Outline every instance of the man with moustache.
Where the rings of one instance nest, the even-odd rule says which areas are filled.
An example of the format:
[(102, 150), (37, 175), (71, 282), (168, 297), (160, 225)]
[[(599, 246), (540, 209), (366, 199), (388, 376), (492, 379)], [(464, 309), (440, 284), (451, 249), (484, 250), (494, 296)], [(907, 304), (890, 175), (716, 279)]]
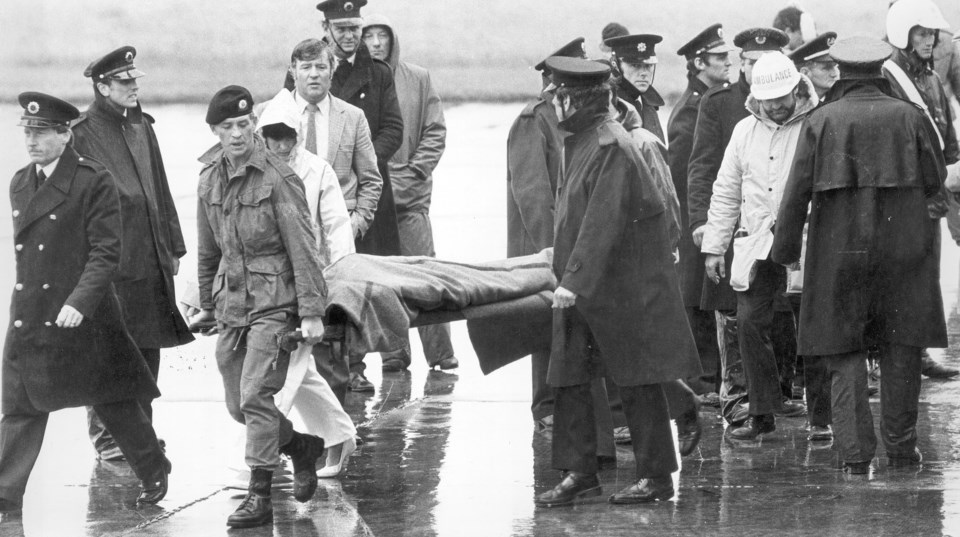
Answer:
[[(357, 252), (378, 255), (400, 255), (401, 249), (394, 197), (388, 162), (403, 143), (403, 120), (391, 69), (385, 62), (372, 58), (362, 39), (362, 18), (359, 10), (367, 4), (367, 0), (325, 0), (316, 6), (324, 15), (325, 40), (332, 45), (337, 61), (330, 92), (347, 103), (363, 110), (372, 138), (383, 186), (373, 225), (357, 242)], [(351, 353), (349, 390), (357, 392), (374, 392), (374, 386), (365, 377), (364, 355)]]
[(226, 523), (235, 528), (259, 526), (273, 522), (271, 489), (273, 472), (281, 463), (280, 454), (290, 456), (294, 473), (293, 495), (297, 501), (307, 502), (317, 489), (316, 461), (324, 452), (324, 439), (294, 431), (291, 423), (277, 408), (273, 397), (283, 386), (289, 362), (289, 348), (282, 344), (284, 335), (299, 328), (308, 344), (318, 342), (323, 337), (326, 291), (315, 233), (301, 179), (278, 157), (267, 150), (262, 139), (255, 135), (256, 121), (251, 93), (241, 86), (227, 86), (216, 93), (208, 106), (206, 122), (220, 141), (199, 158), (203, 164), (198, 187), (198, 274), (201, 310), (193, 320), (200, 323), (216, 320), (219, 334), (216, 347), (217, 364), (223, 378), (226, 404), (232, 418), (246, 426), (246, 460), (251, 476), (247, 495)]
[[(129, 332), (136, 342), (155, 379), (159, 375), (160, 349), (186, 344), (194, 339), (177, 309), (174, 276), (179, 272), (179, 260), (186, 252), (177, 212), (168, 182), (157, 138), (152, 126), (154, 119), (141, 110), (138, 79), (145, 74), (135, 67), (136, 48), (125, 45), (92, 62), (84, 73), (93, 83), (95, 100), (74, 127), (74, 147), (78, 153), (91, 157), (104, 164), (116, 180), (121, 202), (122, 240), (120, 268), (115, 284)], [(93, 410), (88, 406), (89, 435), (101, 460), (122, 460), (122, 453)], [(152, 399), (142, 398), (141, 403), (148, 418), (152, 419)]]
[(21, 122), (31, 163), (17, 172), (10, 184), (16, 278), (2, 360), (2, 386), (0, 390), (0, 513), (20, 512), (27, 482), (41, 449), (50, 411), (90, 404), (107, 428), (142, 484), (138, 504), (155, 504), (166, 496), (171, 465), (163, 453), (151, 423), (137, 399), (160, 395), (152, 375), (124, 325), (124, 319), (112, 283), (121, 259), (121, 209), (115, 180), (101, 164), (82, 156), (72, 148), (70, 123), (79, 116), (79, 111), (69, 103), (39, 92), (24, 92), (17, 98), (23, 110)]
[(688, 85), (672, 112), (667, 125), (667, 134), (669, 142), (668, 161), (672, 178), (680, 205), (681, 227), (679, 271), (681, 287), (689, 322), (696, 342), (704, 374), (697, 382), (692, 379), (687, 382), (698, 394), (707, 395), (713, 393), (715, 404), (719, 404), (716, 393), (719, 383), (719, 352), (717, 341), (716, 320), (712, 311), (700, 309), (700, 296), (703, 285), (702, 276), (703, 266), (699, 248), (694, 244), (690, 233), (687, 203), (687, 170), (701, 97), (711, 88), (728, 83), (730, 63), (729, 53), (736, 49), (725, 42), (722, 24), (716, 23), (705, 29), (678, 50), (677, 54), (686, 58)]

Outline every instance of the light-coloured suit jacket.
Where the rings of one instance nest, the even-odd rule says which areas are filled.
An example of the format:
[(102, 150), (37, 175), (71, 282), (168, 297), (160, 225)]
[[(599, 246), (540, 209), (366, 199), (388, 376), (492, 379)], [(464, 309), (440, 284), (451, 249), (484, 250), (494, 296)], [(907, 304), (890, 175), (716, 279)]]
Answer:
[(328, 136), (328, 151), (326, 159), (333, 169), (338, 178), (351, 219), (355, 234), (363, 235), (371, 225), (383, 187), (383, 181), (377, 167), (376, 157), (369, 127), (362, 110), (332, 95), (327, 95), (330, 100), (330, 120)]

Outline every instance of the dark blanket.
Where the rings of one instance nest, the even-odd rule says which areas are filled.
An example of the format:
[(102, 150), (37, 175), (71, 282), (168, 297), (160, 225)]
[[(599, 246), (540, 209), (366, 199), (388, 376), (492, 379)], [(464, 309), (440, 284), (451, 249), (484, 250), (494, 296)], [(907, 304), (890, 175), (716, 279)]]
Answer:
[[(386, 352), (400, 348), (411, 324), (417, 324), (418, 318), (427, 312), (468, 310), (477, 306), (504, 302), (536, 295), (542, 291), (551, 291), (557, 286), (551, 267), (550, 251), (533, 255), (482, 263), (458, 263), (426, 257), (386, 257), (357, 254), (346, 256), (323, 271), (328, 284), (328, 321), (333, 322), (349, 321), (346, 333), (347, 344), (352, 352)], [(544, 299), (532, 298), (542, 304)]]

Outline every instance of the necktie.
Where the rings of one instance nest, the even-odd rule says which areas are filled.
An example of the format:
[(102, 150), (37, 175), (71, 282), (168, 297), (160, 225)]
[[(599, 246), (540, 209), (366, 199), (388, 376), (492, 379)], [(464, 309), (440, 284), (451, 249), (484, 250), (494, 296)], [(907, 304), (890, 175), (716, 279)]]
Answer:
[(42, 169), (38, 171), (37, 176), (37, 182), (36, 186), (38, 190), (43, 184), (47, 178), (47, 177), (45, 173)]
[(317, 153), (317, 143), (316, 120), (318, 110), (318, 106), (311, 103), (307, 105), (308, 117), (307, 124), (306, 147), (307, 150), (316, 155)]
[(340, 60), (338, 65), (336, 70), (335, 70), (333, 79), (335, 83), (338, 87), (342, 86), (348, 77), (352, 68), (352, 64), (348, 61), (344, 60)]

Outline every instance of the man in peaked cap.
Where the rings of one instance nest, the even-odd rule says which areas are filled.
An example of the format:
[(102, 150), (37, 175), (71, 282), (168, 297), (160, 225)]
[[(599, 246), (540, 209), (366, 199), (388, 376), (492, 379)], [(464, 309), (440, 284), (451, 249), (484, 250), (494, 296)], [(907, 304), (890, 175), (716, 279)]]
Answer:
[(16, 283), (11, 306), (11, 318), (2, 358), (2, 387), (0, 391), (0, 512), (18, 511), (32, 469), (40, 451), (50, 411), (90, 404), (110, 431), (143, 486), (137, 503), (157, 503), (166, 495), (171, 465), (162, 452), (150, 420), (136, 400), (159, 395), (154, 379), (127, 330), (112, 284), (121, 256), (121, 211), (115, 182), (109, 171), (94, 160), (79, 155), (69, 144), (71, 137), (70, 122), (79, 117), (79, 111), (67, 102), (45, 94), (28, 92), (19, 95), (19, 103), (24, 109), (21, 119), (31, 163), (14, 174), (10, 190), (14, 228)]
[(693, 243), (689, 227), (689, 215), (687, 207), (687, 170), (701, 97), (711, 88), (728, 83), (730, 62), (729, 55), (735, 48), (725, 42), (722, 24), (716, 23), (705, 29), (678, 50), (677, 54), (684, 57), (687, 63), (687, 88), (674, 108), (667, 124), (667, 134), (669, 142), (668, 158), (671, 175), (680, 205), (681, 215), (681, 231), (679, 268), (681, 288), (688, 317), (696, 341), (704, 376), (700, 379), (689, 383), (698, 394), (707, 394), (717, 391), (719, 384), (719, 351), (717, 342), (716, 321), (713, 312), (700, 309), (703, 263), (698, 247)]
[(657, 136), (661, 142), (665, 142), (662, 126), (657, 112), (659, 108), (665, 104), (661, 96), (652, 86), (655, 77), (657, 60), (654, 46), (662, 41), (662, 36), (650, 34), (636, 34), (607, 39), (603, 42), (612, 49), (616, 62), (616, 66), (622, 75), (617, 89), (620, 96), (632, 104), (640, 114), (643, 128)]
[[(332, 79), (331, 94), (362, 110), (369, 125), (383, 186), (372, 225), (356, 242), (357, 253), (377, 255), (400, 255), (401, 251), (393, 189), (390, 179), (389, 160), (401, 147), (403, 140), (403, 121), (391, 67), (385, 62), (372, 58), (362, 38), (362, 19), (359, 10), (367, 4), (367, 0), (325, 0), (315, 7), (324, 14), (325, 41), (333, 44), (338, 63)], [(350, 354), (349, 378), (342, 379), (331, 371), (329, 366), (317, 363), (321, 373), (327, 378), (335, 392), (339, 392), (344, 384), (353, 392), (373, 393), (375, 388), (365, 376), (364, 354)]]
[[(670, 428), (667, 404), (661, 383), (699, 374), (695, 347), (683, 311), (668, 228), (669, 213), (636, 143), (610, 112), (611, 94), (608, 65), (575, 58), (551, 57), (545, 63), (557, 88), (553, 103), (561, 129), (571, 134), (563, 140), (564, 162), (556, 208), (553, 264), (559, 283), (554, 295), (554, 328), (548, 380), (555, 388), (553, 466), (565, 472), (560, 483), (535, 499), (537, 505), (549, 507), (572, 504), (577, 498), (600, 495), (593, 396), (589, 384), (604, 371), (619, 385), (637, 464), (637, 482), (610, 497), (612, 503), (643, 503), (669, 499), (675, 495), (671, 475), (678, 467)], [(642, 250), (643, 256), (621, 255)]]
[[(116, 180), (120, 198), (123, 227), (120, 267), (115, 286), (124, 312), (126, 325), (156, 380), (159, 370), (161, 348), (174, 347), (194, 340), (177, 308), (174, 278), (179, 269), (179, 259), (187, 252), (177, 212), (168, 182), (157, 138), (152, 126), (153, 118), (142, 112), (137, 79), (145, 75), (134, 64), (136, 48), (125, 45), (92, 62), (83, 74), (93, 81), (94, 101), (74, 127), (74, 147), (80, 154), (89, 156), (104, 164)], [(92, 409), (88, 408), (89, 435), (100, 458), (107, 461), (123, 457), (121, 452)], [(140, 400), (147, 416), (152, 419), (152, 400), (145, 397)]]
[(821, 101), (839, 77), (839, 70), (836, 62), (830, 55), (830, 48), (836, 40), (837, 36), (836, 32), (825, 32), (796, 49), (789, 54), (790, 59), (793, 60), (800, 73), (808, 77), (812, 83)]
[[(545, 58), (533, 67), (541, 75), (541, 92), (537, 100), (527, 104), (511, 126), (507, 141), (507, 257), (515, 257), (535, 254), (542, 250), (553, 246), (554, 230), (554, 206), (560, 168), (562, 148), (557, 117), (551, 104), (552, 94), (544, 91), (550, 84), (550, 74)], [(547, 370), (549, 363), (549, 350), (531, 355), (532, 385), (532, 411), (538, 430), (546, 431), (551, 427), (554, 403), (553, 392), (547, 381)], [(555, 50), (548, 57), (559, 56), (585, 58), (584, 38), (578, 37)]]
[[(699, 248), (701, 244), (713, 187), (725, 150), (736, 124), (750, 114), (744, 106), (750, 91), (750, 79), (753, 64), (763, 54), (779, 50), (789, 42), (785, 33), (772, 28), (752, 28), (739, 33), (734, 39), (734, 45), (741, 48), (740, 78), (735, 83), (716, 86), (707, 91), (701, 98), (687, 172), (687, 187), (689, 222), (693, 242)], [(702, 272), (695, 279), (701, 280), (700, 309), (715, 312), (721, 359), (721, 414), (728, 423), (739, 425), (747, 419), (747, 402), (746, 381), (740, 356), (736, 316), (736, 296), (725, 277), (718, 284), (707, 279)], [(785, 406), (788, 412), (802, 413), (803, 409), (790, 403)], [(727, 274), (733, 254), (727, 258)], [(787, 303), (782, 309), (790, 308)], [(785, 310), (782, 315), (790, 315)]]
[(206, 121), (220, 142), (199, 158), (202, 163), (198, 191), (198, 277), (201, 311), (191, 321), (196, 324), (216, 320), (219, 330), (215, 357), (223, 379), (228, 411), (235, 420), (246, 425), (246, 462), (251, 471), (248, 493), (235, 512), (229, 516), (226, 525), (239, 528), (263, 525), (272, 522), (271, 484), (273, 471), (281, 464), (280, 454), (288, 455), (294, 465), (294, 499), (306, 503), (318, 487), (315, 464), (324, 451), (324, 439), (294, 431), (291, 423), (276, 407), (274, 396), (284, 385), (291, 349), (282, 343), (282, 335), (299, 328), (307, 344), (319, 343), (324, 331), (323, 318), (326, 307), (326, 290), (314, 228), (302, 181), (276, 154), (267, 151), (262, 139), (255, 135), (256, 117), (250, 92), (241, 86), (228, 86), (215, 93), (208, 107)]
[[(868, 474), (877, 444), (867, 391), (867, 374), (864, 365), (869, 347), (879, 347), (881, 370), (880, 433), (890, 466), (913, 466), (921, 463), (916, 427), (923, 347), (946, 347), (947, 339), (939, 274), (938, 236), (939, 220), (928, 216), (928, 200), (938, 195), (947, 170), (935, 127), (919, 107), (900, 99), (880, 70), (893, 51), (887, 43), (867, 37), (853, 37), (837, 41), (830, 54), (839, 63), (840, 79), (829, 92), (825, 103), (812, 112), (805, 122), (780, 207), (771, 258), (782, 265), (804, 262), (804, 281), (800, 319), (799, 353), (824, 363), (831, 376), (835, 442), (847, 473)], [(801, 260), (803, 227), (808, 222), (806, 257)]]

